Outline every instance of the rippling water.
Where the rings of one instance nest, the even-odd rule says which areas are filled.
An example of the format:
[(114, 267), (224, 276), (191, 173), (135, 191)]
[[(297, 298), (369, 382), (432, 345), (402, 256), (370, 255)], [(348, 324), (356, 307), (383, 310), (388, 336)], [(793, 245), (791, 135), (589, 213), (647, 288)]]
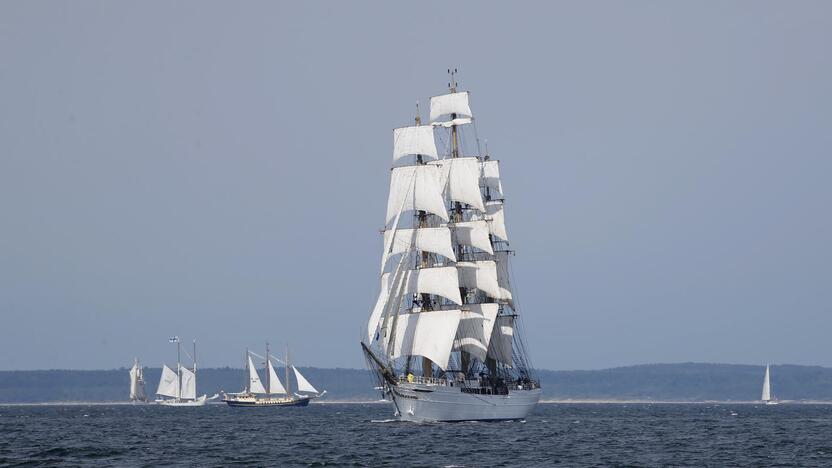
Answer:
[(828, 466), (832, 465), (832, 405), (756, 405), (543, 404), (524, 422), (425, 424), (392, 422), (388, 405), (314, 404), (307, 408), (230, 408), (219, 404), (198, 408), (167, 408), (152, 406), (0, 406), (0, 464), (149, 466), (153, 465), (212, 466), (242, 465), (347, 466), (487, 466), (592, 465)]

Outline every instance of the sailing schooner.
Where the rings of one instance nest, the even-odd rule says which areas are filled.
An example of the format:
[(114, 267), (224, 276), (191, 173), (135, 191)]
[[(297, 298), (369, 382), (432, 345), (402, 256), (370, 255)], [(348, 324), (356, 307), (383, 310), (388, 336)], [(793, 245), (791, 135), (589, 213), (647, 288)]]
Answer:
[(197, 398), (196, 393), (196, 374), (197, 370), (196, 355), (196, 341), (193, 342), (193, 368), (189, 369), (181, 365), (181, 343), (179, 337), (175, 336), (168, 341), (177, 344), (177, 372), (175, 372), (163, 363), (162, 373), (156, 393), (162, 398), (156, 399), (156, 403), (166, 406), (201, 406), (205, 405), (206, 401), (215, 399), (219, 395), (215, 395), (210, 398), (204, 395)]
[[(307, 406), (311, 400), (324, 395), (326, 391), (320, 392), (308, 382), (296, 367), (290, 364), (288, 346), (286, 351), (285, 368), (285, 377), (286, 387), (282, 384), (272, 363), (272, 359), (280, 361), (269, 353), (269, 346), (267, 342), (265, 358), (246, 349), (245, 362), (247, 374), (245, 389), (238, 393), (225, 393), (223, 399), (229, 406), (246, 407), (287, 406)], [(265, 367), (264, 372), (266, 379), (264, 387), (251, 356), (263, 359)], [(299, 393), (292, 393), (289, 372), (290, 367), (295, 376)]]
[(450, 70), (450, 93), (430, 98), (430, 123), (423, 126), (418, 108), (414, 126), (393, 129), (393, 161), (384, 232), (379, 294), (361, 344), (369, 366), (400, 419), (418, 421), (499, 420), (525, 418), (536, 405), (542, 392), (525, 350), (518, 313), (518, 301), (510, 281), (510, 251), (504, 216), (504, 197), (498, 161), (481, 152), (467, 91), (457, 91), (456, 70)]
[(140, 366), (138, 358), (134, 358), (134, 363), (129, 372), (130, 378), (130, 401), (135, 403), (148, 401), (145, 390), (145, 383), (143, 375), (143, 368)]

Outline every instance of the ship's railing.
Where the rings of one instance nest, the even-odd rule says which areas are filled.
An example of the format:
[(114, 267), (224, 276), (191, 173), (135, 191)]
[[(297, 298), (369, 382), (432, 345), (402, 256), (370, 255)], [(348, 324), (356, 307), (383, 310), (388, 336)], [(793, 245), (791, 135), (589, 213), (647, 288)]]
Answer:
[(417, 376), (412, 374), (406, 375), (400, 375), (398, 379), (400, 383), (411, 383), (431, 385), (447, 386), (449, 382), (445, 379), (442, 379), (430, 377)]

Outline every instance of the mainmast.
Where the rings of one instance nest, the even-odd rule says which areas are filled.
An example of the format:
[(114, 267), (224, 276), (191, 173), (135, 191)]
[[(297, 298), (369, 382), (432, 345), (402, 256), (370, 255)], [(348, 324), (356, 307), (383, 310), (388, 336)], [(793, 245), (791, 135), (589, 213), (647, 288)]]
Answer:
[(267, 397), (270, 397), (271, 391), (270, 375), (269, 364), (269, 344), (267, 341), (266, 346), (266, 355), (265, 353), (266, 361), (265, 371), (266, 377), (266, 387)]
[(174, 338), (177, 344), (177, 376), (178, 380), (177, 391), (177, 400), (181, 400), (181, 387), (182, 383), (181, 368), (181, 344), (180, 340), (178, 336)]
[(291, 387), (291, 383), (289, 377), (290, 360), (289, 359), (289, 349), (288, 344), (286, 344), (285, 353), (286, 362), (285, 371), (286, 388), (287, 396), (291, 399), (292, 392)]

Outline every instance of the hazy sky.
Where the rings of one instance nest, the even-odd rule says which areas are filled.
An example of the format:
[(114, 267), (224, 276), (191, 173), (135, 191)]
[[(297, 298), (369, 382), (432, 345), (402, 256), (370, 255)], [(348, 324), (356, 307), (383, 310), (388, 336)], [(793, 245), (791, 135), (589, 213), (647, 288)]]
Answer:
[(109, 368), (128, 365), (135, 354), (150, 366), (176, 359), (169, 335), (199, 339), (202, 366), (240, 365), (243, 348), (290, 342), (298, 364), (321, 366), (363, 367), (358, 340), (377, 292), (393, 128), (412, 122), (415, 102), (446, 91), (446, 67), (455, 66), (492, 155), (501, 159), (516, 283), (533, 363), (551, 369), (596, 368), (639, 363), (693, 361), (832, 365), (832, 182), (832, 3), (828, 2), (359, 2), (56, 2), (4, 1), (0, 3), (0, 369), (55, 368)]

